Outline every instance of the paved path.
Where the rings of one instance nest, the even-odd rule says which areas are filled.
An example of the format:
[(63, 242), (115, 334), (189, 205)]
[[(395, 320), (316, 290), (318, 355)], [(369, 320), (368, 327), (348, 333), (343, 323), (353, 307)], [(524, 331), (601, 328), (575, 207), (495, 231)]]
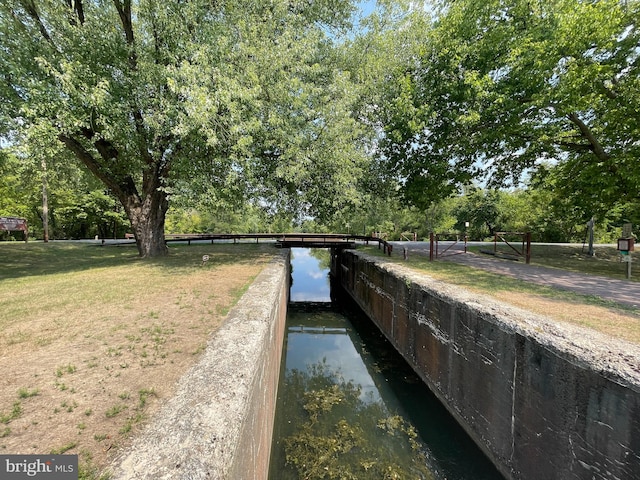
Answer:
[[(463, 253), (442, 258), (451, 261), (468, 265), (537, 284), (573, 291), (580, 294), (597, 296), (603, 299), (634, 307), (640, 308), (640, 282), (635, 282), (623, 279), (621, 280), (604, 277), (572, 272), (564, 270), (532, 265), (528, 265), (523, 262), (500, 259), (489, 255), (469, 253)], [(394, 242), (395, 246), (394, 251), (402, 252), (403, 247), (408, 248), (409, 252), (413, 251), (429, 255), (429, 244), (421, 242)]]

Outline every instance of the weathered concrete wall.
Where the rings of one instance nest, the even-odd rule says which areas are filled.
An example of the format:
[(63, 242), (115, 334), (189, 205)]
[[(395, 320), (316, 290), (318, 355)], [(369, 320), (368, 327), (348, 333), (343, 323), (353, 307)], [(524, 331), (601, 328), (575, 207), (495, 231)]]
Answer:
[(147, 429), (137, 438), (132, 446), (113, 466), (113, 479), (187, 479), (262, 480), (267, 478), (289, 289), (289, 250), (282, 250), (274, 261), (262, 271), (239, 302), (230, 312), (226, 321), (209, 343), (200, 361), (181, 380), (175, 396), (168, 401)]
[(616, 479), (627, 480), (640, 478), (640, 347), (586, 329), (574, 328), (438, 281), (397, 264), (349, 251), (342, 255), (340, 272), (342, 285), (385, 334), (476, 442), (507, 478), (530, 480)]

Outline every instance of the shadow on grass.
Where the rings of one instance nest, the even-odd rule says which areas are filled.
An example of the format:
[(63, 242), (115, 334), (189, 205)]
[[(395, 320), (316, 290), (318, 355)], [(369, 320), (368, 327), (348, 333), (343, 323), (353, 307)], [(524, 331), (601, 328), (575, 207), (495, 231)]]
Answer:
[[(223, 265), (255, 263), (256, 258), (277, 253), (273, 245), (240, 244), (186, 245), (169, 245), (169, 256), (146, 259), (139, 258), (135, 245), (100, 245), (75, 242), (23, 243), (0, 243), (0, 280), (37, 276), (62, 274), (100, 268), (110, 268), (139, 265), (148, 265), (170, 273), (172, 271), (183, 273), (185, 269), (201, 268), (210, 268)], [(209, 260), (203, 264), (202, 255), (209, 255)]]
[[(534, 244), (531, 251), (531, 265), (559, 269), (573, 272), (619, 279), (626, 279), (626, 264), (622, 262), (620, 253), (615, 247), (607, 246), (596, 246), (594, 256), (588, 256), (587, 248), (576, 245), (556, 245), (544, 244), (540, 245)], [(640, 251), (635, 251), (631, 253), (634, 272), (640, 262)], [(479, 254), (486, 248), (475, 246), (470, 246), (467, 251)], [(637, 275), (628, 280), (638, 281)], [(505, 252), (504, 247), (498, 251)]]
[[(386, 257), (373, 249), (367, 249), (366, 253), (383, 258), (394, 263), (402, 264), (421, 271), (435, 279), (489, 294), (498, 295), (502, 292), (508, 292), (538, 295), (545, 298), (563, 302), (597, 306), (634, 313), (640, 311), (637, 307), (633, 307), (593, 295), (548, 286), (486, 270), (472, 266), (442, 260), (430, 261), (427, 254), (412, 253), (407, 261), (398, 256)], [(574, 271), (586, 274), (577, 267)]]

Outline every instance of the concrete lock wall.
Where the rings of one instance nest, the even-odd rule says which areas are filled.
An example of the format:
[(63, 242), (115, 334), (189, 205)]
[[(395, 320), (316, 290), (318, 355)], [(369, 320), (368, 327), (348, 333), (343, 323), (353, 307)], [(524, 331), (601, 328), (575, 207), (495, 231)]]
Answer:
[(640, 350), (638, 346), (609, 338), (592, 331), (556, 322), (435, 280), (402, 266), (348, 250), (342, 254), (337, 274), (342, 285), (376, 324), (504, 475), (507, 479), (544, 480), (561, 479), (609, 479), (628, 480), (640, 478)]
[(181, 379), (175, 395), (166, 403), (147, 428), (112, 466), (113, 479), (187, 479), (262, 480), (267, 478), (289, 290), (290, 266), (289, 249), (280, 251), (274, 261), (262, 271), (238, 303), (229, 313), (225, 322), (213, 336), (199, 362)]

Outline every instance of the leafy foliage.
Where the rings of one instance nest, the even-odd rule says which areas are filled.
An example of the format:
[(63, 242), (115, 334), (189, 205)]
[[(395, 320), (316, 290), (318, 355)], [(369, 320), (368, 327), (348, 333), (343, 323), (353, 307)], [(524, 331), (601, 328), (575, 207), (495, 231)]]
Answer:
[(91, 238), (97, 235), (101, 238), (121, 238), (129, 227), (122, 208), (117, 201), (97, 180), (74, 164), (65, 162), (68, 158), (61, 154), (56, 155), (44, 173), (39, 162), (40, 156), (37, 151), (32, 153), (23, 150), (20, 157), (8, 154), (0, 164), (0, 216), (19, 216), (27, 219), (30, 237), (42, 238), (42, 204), (43, 176), (46, 176), (50, 237), (56, 239)]
[(456, 190), (471, 179), (483, 176), (494, 186), (518, 182), (523, 172), (536, 168), (545, 160), (556, 162), (564, 179), (562, 186), (568, 190), (579, 190), (585, 198), (611, 205), (619, 200), (636, 201), (640, 188), (640, 170), (637, 166), (639, 119), (634, 109), (640, 93), (638, 45), (640, 32), (637, 23), (639, 3), (604, 0), (598, 2), (502, 0), (441, 2), (441, 13), (418, 54), (395, 73), (385, 125), (384, 152), (391, 167), (397, 172), (405, 197), (415, 204), (424, 206)]
[[(66, 3), (11, 0), (0, 5), (0, 132), (4, 148), (19, 146), (12, 161), (3, 153), (0, 208), (8, 214), (26, 216), (36, 224), (44, 163), (52, 193), (52, 224), (60, 236), (76, 236), (113, 227), (121, 233), (123, 214), (132, 225), (142, 255), (166, 254), (162, 238), (168, 213), (167, 231), (239, 231), (303, 229), (389, 233), (391, 239), (406, 231), (417, 231), (423, 239), (431, 231), (458, 229), (466, 216), (480, 237), (503, 224), (539, 232), (542, 238), (573, 239), (593, 215), (608, 234), (624, 218), (636, 223), (640, 188), (640, 124), (636, 106), (640, 103), (640, 31), (637, 25), (640, 1), (604, 0), (598, 2), (505, 0), (379, 1), (371, 16), (355, 18), (354, 1), (230, 1), (84, 0)], [(530, 192), (494, 193), (493, 189), (525, 180)], [(87, 171), (103, 183), (101, 187), (87, 180)], [(489, 189), (471, 195), (470, 184)], [(461, 193), (464, 198), (442, 203), (448, 196)], [(459, 210), (478, 200), (475, 210)], [(493, 206), (513, 202), (499, 212)]]
[(62, 144), (118, 198), (131, 222), (141, 255), (157, 255), (167, 253), (162, 239), (170, 195), (189, 197), (209, 193), (215, 201), (231, 201), (251, 195), (258, 205), (322, 216), (331, 214), (342, 201), (356, 201), (355, 179), (359, 178), (364, 159), (355, 140), (359, 131), (348, 106), (351, 98), (349, 78), (333, 63), (331, 36), (345, 31), (352, 9), (351, 2), (227, 1), (160, 2), (153, 0), (81, 0), (73, 2), (35, 2), (31, 0), (14, 0), (0, 5), (0, 113), (3, 134), (19, 142), (44, 145), (52, 152)]

